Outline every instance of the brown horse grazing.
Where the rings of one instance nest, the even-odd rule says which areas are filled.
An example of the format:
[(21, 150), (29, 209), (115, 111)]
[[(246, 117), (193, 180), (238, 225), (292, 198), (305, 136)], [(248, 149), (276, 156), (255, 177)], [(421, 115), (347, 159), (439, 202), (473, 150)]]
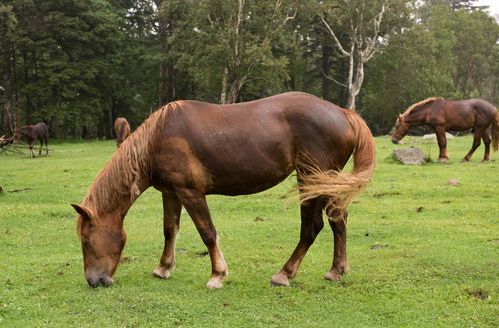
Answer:
[(480, 139), (483, 139), (485, 146), (485, 152), (483, 161), (489, 161), (490, 145), (492, 141), (494, 151), (497, 151), (499, 147), (499, 113), (493, 105), (481, 99), (474, 99), (455, 101), (445, 100), (441, 98), (428, 98), (409, 107), (404, 113), (399, 115), (396, 121), (395, 129), (392, 135), (392, 142), (396, 144), (405, 136), (412, 125), (421, 125), (425, 124), (431, 127), (435, 130), (440, 151), (439, 156), (439, 161), (446, 162), (448, 159), (445, 134), (446, 130), (464, 131), (463, 130), (473, 129), (474, 137), (473, 145), (471, 149), (462, 161), (469, 161), (473, 153), (480, 146)]
[(34, 154), (33, 147), (36, 140), (39, 140), (40, 142), (39, 156), (41, 156), (42, 148), (44, 142), (46, 146), (46, 156), (48, 156), (48, 125), (43, 122), (33, 125), (25, 126), (15, 129), (14, 141), (17, 142), (23, 137), (27, 140), (30, 151), (30, 157), (34, 159)]
[[(355, 113), (340, 108), (326, 101), (304, 93), (292, 92), (246, 103), (218, 105), (194, 101), (178, 101), (167, 105), (152, 114), (121, 146), (97, 177), (80, 205), (72, 205), (78, 213), (77, 230), (82, 243), (85, 276), (90, 287), (110, 285), (126, 240), (123, 224), (124, 217), (132, 204), (144, 190), (151, 186), (163, 193), (164, 249), (158, 266), (153, 272), (154, 277), (169, 278), (175, 264), (175, 243), (179, 229), (179, 222), (182, 205), (186, 208), (209, 252), (213, 272), (206, 287), (219, 289), (228, 271), (205, 198), (206, 194), (238, 195), (256, 193), (276, 185), (296, 169), (301, 200), (301, 225), (300, 241), (289, 259), (271, 281), (275, 285), (289, 285), (288, 279), (294, 277), (304, 256), (323, 226), (322, 211), (326, 211), (334, 236), (334, 255), (331, 268), (324, 278), (337, 281), (348, 268), (346, 252), (346, 234), (347, 206), (351, 196), (359, 192), (369, 181), (374, 170), (375, 156), (374, 140), (365, 122)], [(352, 173), (339, 173), (353, 153), (354, 167)]]
[(114, 127), (115, 133), (117, 140), (116, 139), (117, 148), (119, 148), (122, 143), (130, 134), (130, 126), (128, 122), (125, 118), (121, 117), (116, 118), (116, 119), (114, 123)]

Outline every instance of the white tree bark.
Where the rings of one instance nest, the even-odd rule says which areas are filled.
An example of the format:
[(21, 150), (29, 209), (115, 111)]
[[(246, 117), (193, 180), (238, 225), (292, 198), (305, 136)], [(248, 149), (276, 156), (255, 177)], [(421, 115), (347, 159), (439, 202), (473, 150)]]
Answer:
[(364, 78), (364, 66), (375, 54), (379, 49), (380, 28), (386, 9), (385, 4), (382, 4), (378, 14), (369, 22), (372, 27), (371, 35), (365, 35), (361, 26), (363, 18), (362, 12), (359, 13), (359, 19), (355, 22), (353, 17), (350, 17), (350, 30), (348, 38), (349, 42), (349, 49), (343, 46), (337, 37), (333, 29), (323, 16), (320, 17), (327, 30), (333, 39), (335, 46), (341, 55), (348, 58), (349, 66), (347, 79), (344, 84), (330, 77), (325, 76), (337, 84), (347, 88), (348, 93), (347, 100), (347, 108), (355, 110), (356, 104), (356, 99), (361, 89)]

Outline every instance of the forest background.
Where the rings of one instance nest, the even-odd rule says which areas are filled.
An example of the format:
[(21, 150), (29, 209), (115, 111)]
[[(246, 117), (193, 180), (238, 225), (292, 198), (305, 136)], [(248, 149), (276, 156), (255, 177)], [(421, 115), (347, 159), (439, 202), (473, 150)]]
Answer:
[(344, 107), (360, 112), (376, 135), (389, 133), (396, 116), (411, 104), (427, 97), (438, 96), (453, 99), (479, 97), (499, 104), (499, 26), (496, 20), (475, 0), (346, 0), (324, 1), (268, 0), (2, 0), (0, 4), (0, 135), (10, 135), (14, 127), (44, 121), (49, 124), (51, 136), (61, 138), (112, 138), (112, 123), (117, 116), (125, 116), (134, 128), (161, 105), (179, 99), (193, 99), (219, 103), (242, 102), (292, 90), (309, 92)]

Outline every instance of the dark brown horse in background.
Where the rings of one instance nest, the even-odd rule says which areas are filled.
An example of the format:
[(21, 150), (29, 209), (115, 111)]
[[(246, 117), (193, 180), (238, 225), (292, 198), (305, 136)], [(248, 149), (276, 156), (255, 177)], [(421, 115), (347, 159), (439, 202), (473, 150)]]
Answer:
[(30, 151), (30, 157), (34, 159), (34, 154), (33, 147), (36, 140), (39, 140), (40, 142), (39, 156), (41, 156), (42, 148), (44, 142), (46, 147), (46, 156), (48, 156), (48, 137), (49, 133), (47, 123), (41, 122), (34, 125), (29, 125), (25, 126), (15, 129), (15, 133), (14, 138), (15, 142), (18, 142), (21, 138), (25, 138), (27, 140)]
[[(305, 254), (324, 225), (322, 213), (325, 209), (334, 235), (334, 255), (331, 268), (324, 278), (337, 281), (347, 271), (346, 238), (347, 205), (351, 197), (367, 185), (375, 168), (375, 146), (373, 138), (365, 122), (356, 114), (308, 94), (293, 92), (246, 103), (218, 105), (195, 101), (178, 101), (167, 105), (152, 114), (121, 146), (97, 177), (80, 205), (72, 205), (78, 213), (77, 230), (82, 243), (85, 276), (90, 287), (110, 285), (126, 240), (123, 224), (124, 217), (132, 204), (144, 190), (151, 186), (163, 193), (164, 250), (158, 266), (153, 272), (154, 276), (164, 279), (169, 278), (175, 265), (175, 247), (182, 204), (186, 208), (209, 252), (213, 272), (206, 287), (219, 289), (228, 271), (205, 198), (206, 194), (239, 195), (255, 193), (271, 188), (287, 177), (292, 171), (296, 170), (301, 201), (301, 226), (300, 241), (289, 259), (271, 281), (275, 285), (289, 285), (289, 279), (294, 277)], [(353, 153), (354, 168), (352, 173), (340, 172)]]
[(399, 115), (396, 121), (395, 130), (392, 135), (392, 142), (396, 144), (405, 136), (412, 125), (427, 125), (431, 127), (435, 130), (440, 151), (439, 154), (439, 161), (445, 162), (448, 160), (446, 136), (445, 137), (446, 130), (460, 131), (473, 129), (474, 140), (471, 149), (462, 161), (469, 161), (473, 153), (480, 146), (480, 139), (483, 139), (485, 146), (484, 162), (489, 160), (490, 147), (491, 141), (495, 152), (499, 147), (499, 113), (493, 105), (481, 99), (474, 99), (455, 101), (445, 100), (441, 98), (428, 98), (409, 107), (404, 113)]
[(121, 117), (117, 117), (114, 123), (114, 129), (117, 140), (116, 139), (117, 148), (119, 148), (122, 142), (129, 136), (131, 131), (130, 126), (128, 122), (125, 118)]

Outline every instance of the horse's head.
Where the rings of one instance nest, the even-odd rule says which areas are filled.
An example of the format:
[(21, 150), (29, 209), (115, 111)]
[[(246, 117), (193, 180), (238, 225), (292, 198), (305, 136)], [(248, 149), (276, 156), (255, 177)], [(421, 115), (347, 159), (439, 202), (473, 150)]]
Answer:
[(18, 143), (23, 136), (23, 134), (22, 134), (20, 129), (18, 128), (19, 129), (15, 129), (14, 133), (13, 140), (14, 143)]
[(112, 214), (106, 216), (117, 216), (115, 217), (97, 217), (94, 211), (88, 207), (72, 204), (79, 215), (77, 224), (78, 232), (82, 245), (85, 277), (90, 287), (97, 287), (101, 285), (107, 287), (113, 283), (112, 277), (119, 263), (126, 240), (126, 234), (122, 227), (120, 214)]
[(400, 114), (399, 114), (396, 121), (395, 129), (392, 134), (392, 138), (391, 139), (394, 144), (398, 144), (401, 139), (406, 135), (410, 127), (410, 125), (404, 121), (404, 116)]

